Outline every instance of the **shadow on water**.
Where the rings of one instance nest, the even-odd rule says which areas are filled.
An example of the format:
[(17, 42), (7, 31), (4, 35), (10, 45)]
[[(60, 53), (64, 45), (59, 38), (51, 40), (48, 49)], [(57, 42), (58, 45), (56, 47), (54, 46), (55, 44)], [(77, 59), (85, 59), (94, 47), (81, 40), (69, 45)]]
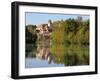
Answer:
[(50, 40), (46, 40), (44, 41), (37, 41), (37, 43), (31, 44), (27, 43), (26, 46), (26, 53), (25, 57), (26, 55), (25, 66), (27, 68), (42, 67), (54, 67), (69, 66), (74, 66), (85, 65), (89, 65), (89, 46), (87, 45), (88, 46), (84, 45), (83, 46), (81, 45), (74, 45), (58, 44), (52, 44)]

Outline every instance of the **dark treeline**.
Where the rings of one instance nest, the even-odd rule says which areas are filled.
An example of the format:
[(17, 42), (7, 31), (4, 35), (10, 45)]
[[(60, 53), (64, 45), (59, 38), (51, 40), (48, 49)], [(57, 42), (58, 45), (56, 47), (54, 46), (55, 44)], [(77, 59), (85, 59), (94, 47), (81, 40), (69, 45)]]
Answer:
[(28, 25), (24, 28), (26, 28), (25, 32), (26, 38), (25, 36), (26, 40), (26, 43), (35, 43), (37, 39), (36, 30), (35, 32), (36, 26), (37, 25)]

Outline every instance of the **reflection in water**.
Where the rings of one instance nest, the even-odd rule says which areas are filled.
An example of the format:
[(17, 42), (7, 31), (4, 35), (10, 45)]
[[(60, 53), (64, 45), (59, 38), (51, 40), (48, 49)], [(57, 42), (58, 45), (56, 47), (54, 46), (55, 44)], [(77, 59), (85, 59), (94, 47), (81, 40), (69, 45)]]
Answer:
[(37, 43), (35, 44), (26, 44), (26, 54), (25, 67), (27, 68), (42, 67), (52, 67), (56, 66), (57, 67), (66, 66), (70, 66), (85, 65), (89, 65), (89, 46), (72, 45), (60, 44), (51, 44), (51, 41), (50, 40), (47, 40), (43, 41), (37, 41)]
[(52, 55), (50, 51), (50, 41), (48, 40), (44, 41), (45, 42), (41, 41), (43, 42), (38, 42), (37, 45), (37, 50), (36, 57), (41, 59), (45, 59), (43, 60), (47, 59), (49, 64), (51, 63), (52, 59)]

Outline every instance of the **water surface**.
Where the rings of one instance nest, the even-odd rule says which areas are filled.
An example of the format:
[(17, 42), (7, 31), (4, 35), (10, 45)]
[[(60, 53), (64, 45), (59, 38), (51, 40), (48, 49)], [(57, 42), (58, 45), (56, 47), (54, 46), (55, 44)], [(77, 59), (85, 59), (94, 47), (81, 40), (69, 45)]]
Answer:
[(35, 44), (26, 44), (26, 53), (25, 57), (26, 55), (25, 60), (25, 68), (35, 68), (39, 67), (37, 68), (42, 67), (58, 67), (73, 66), (88, 65), (89, 65), (89, 46), (81, 45), (74, 45), (58, 44), (51, 44), (51, 41), (47, 40), (49, 41), (39, 41)]

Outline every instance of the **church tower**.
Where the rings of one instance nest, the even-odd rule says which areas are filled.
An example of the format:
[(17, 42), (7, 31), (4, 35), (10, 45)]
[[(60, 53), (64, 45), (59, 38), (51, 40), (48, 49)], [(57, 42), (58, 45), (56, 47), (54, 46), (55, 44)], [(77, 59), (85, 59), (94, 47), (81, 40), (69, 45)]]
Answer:
[(48, 20), (48, 28), (51, 33), (52, 30), (52, 21), (50, 20)]

